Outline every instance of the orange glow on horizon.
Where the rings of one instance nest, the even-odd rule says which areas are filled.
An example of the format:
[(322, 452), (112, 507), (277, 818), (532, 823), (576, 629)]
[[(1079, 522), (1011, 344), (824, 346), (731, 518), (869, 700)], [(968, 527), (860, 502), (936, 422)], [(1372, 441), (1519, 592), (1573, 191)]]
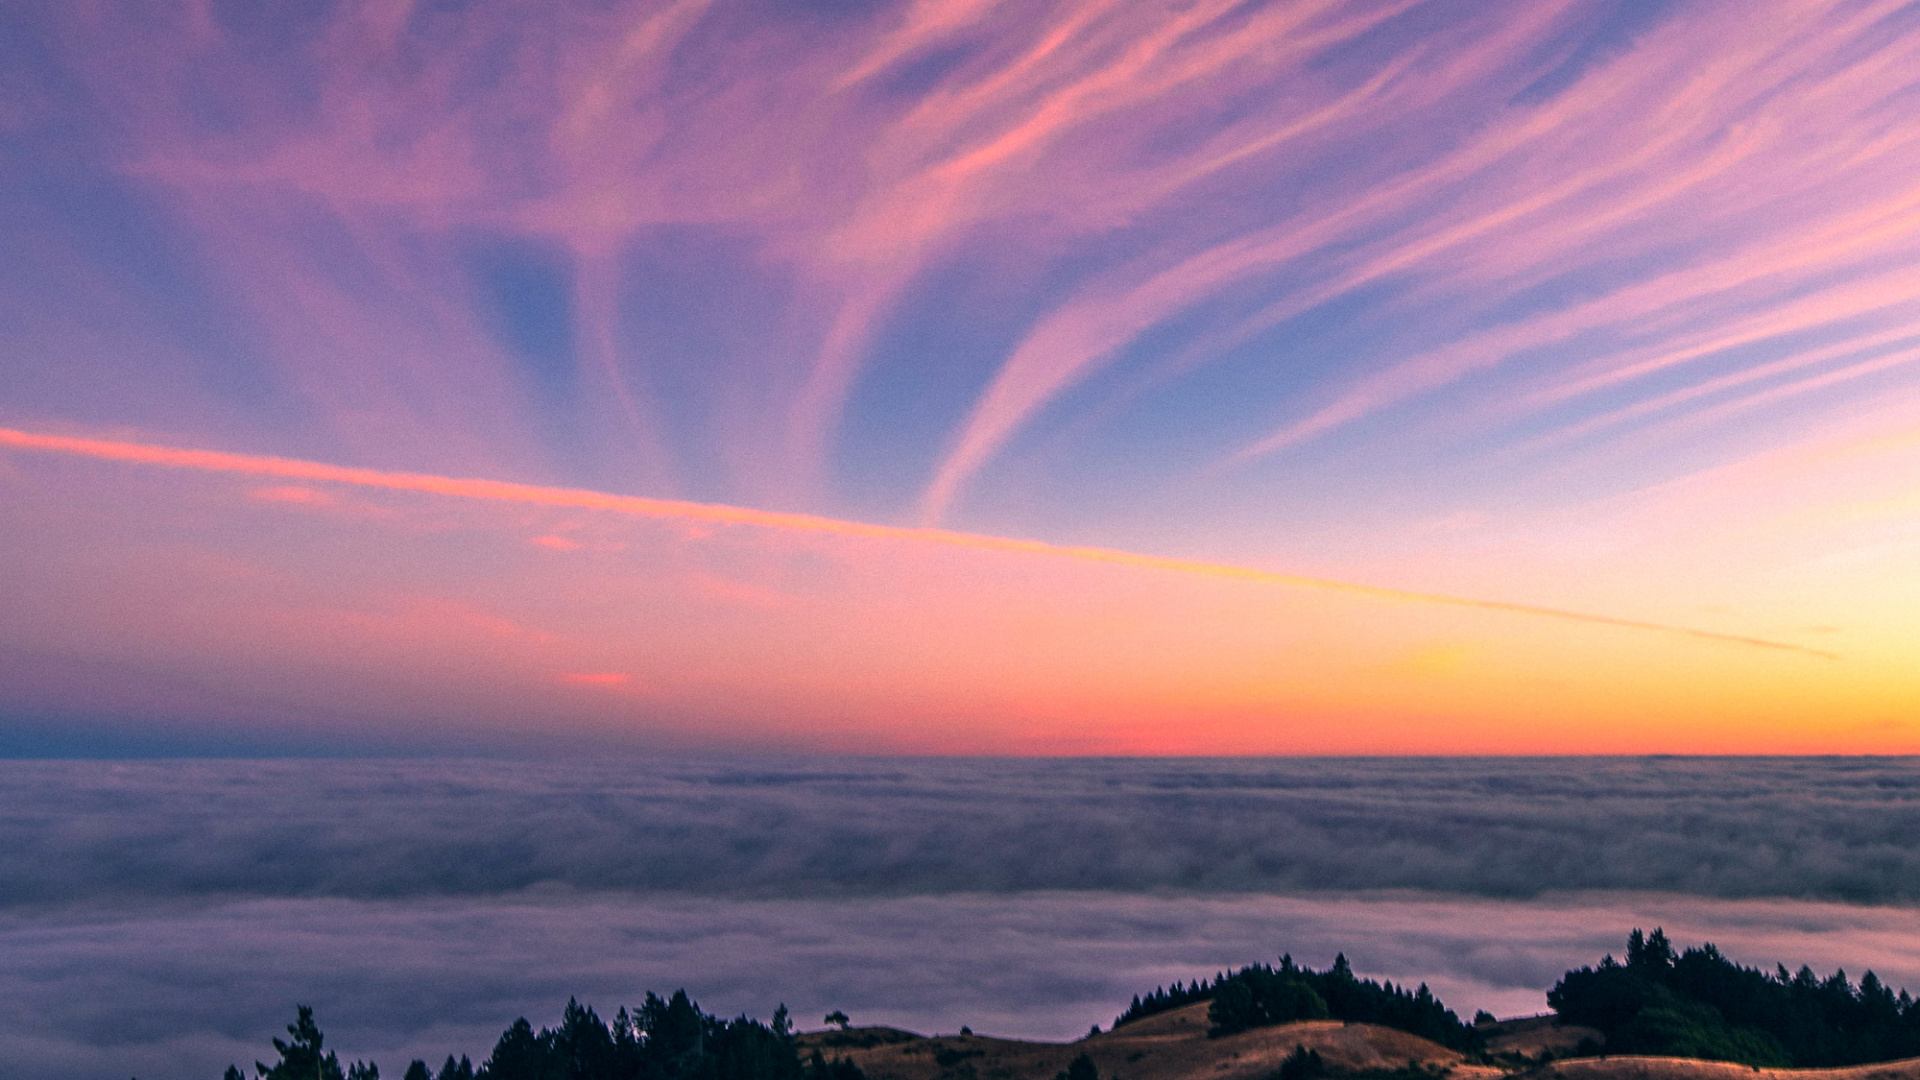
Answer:
[[(653, 745), (879, 754), (1214, 755), (1912, 752), (1920, 749), (1920, 680), (1906, 659), (1899, 594), (1884, 587), (1836, 608), (1825, 580), (1759, 618), (1714, 611), (1714, 587), (1654, 592), (1753, 555), (1718, 546), (1717, 534), (1660, 542), (1674, 565), (1631, 559), (1632, 574), (1563, 590), (1573, 600), (1641, 602), (1660, 615), (1713, 617), (1735, 634), (1674, 632), (1670, 626), (1384, 589), (1134, 553), (598, 493), (0, 430), (0, 446), (44, 453), (12, 457), (0, 526), (18, 571), (6, 593), (14, 638), (83, 666), (28, 674), (12, 698), (69, 702), (135, 717), (170, 708), (237, 726), (323, 724), (327, 733), (446, 732), (438, 745), (502, 735)], [(1748, 488), (1782, 466), (1760, 462), (1701, 487), (1660, 490), (1638, 509), (1652, 523), (1729, 522), (1733, 504), (1698, 504), (1707, 495), (1766, 507)], [(1552, 580), (1493, 559), (1465, 566), (1496, 587), (1552, 587)], [(261, 478), (332, 497), (330, 502), (259, 498)], [(1786, 648), (1744, 628), (1808, 633), (1828, 649)], [(125, 679), (121, 670), (185, 672), (178, 684)], [(1394, 567), (1395, 573), (1447, 575), (1450, 563)], [(167, 471), (93, 467), (101, 461), (160, 466)]]

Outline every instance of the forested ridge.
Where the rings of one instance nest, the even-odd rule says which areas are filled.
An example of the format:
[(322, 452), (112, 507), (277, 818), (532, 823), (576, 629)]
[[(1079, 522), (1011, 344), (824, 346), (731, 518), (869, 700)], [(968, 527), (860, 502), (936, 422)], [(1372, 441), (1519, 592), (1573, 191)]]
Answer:
[(1380, 1024), (1409, 1032), (1462, 1052), (1480, 1049), (1480, 1035), (1433, 995), (1424, 983), (1413, 990), (1355, 976), (1344, 954), (1339, 954), (1324, 972), (1296, 964), (1289, 954), (1281, 957), (1278, 966), (1252, 965), (1203, 981), (1157, 989), (1143, 997), (1135, 996), (1127, 1010), (1116, 1019), (1114, 1026), (1204, 1000), (1212, 1003), (1209, 1009), (1210, 1035), (1223, 1036), (1262, 1026), (1308, 1019), (1329, 1019)]
[[(1649, 935), (1636, 928), (1629, 935), (1624, 963), (1607, 954), (1598, 965), (1567, 971), (1547, 996), (1560, 1022), (1596, 1029), (1602, 1037), (1580, 1047), (1576, 1055), (1623, 1054), (1686, 1057), (1779, 1067), (1845, 1066), (1920, 1057), (1920, 1005), (1905, 990), (1893, 991), (1869, 970), (1856, 986), (1842, 970), (1822, 978), (1805, 965), (1791, 973), (1783, 963), (1770, 973), (1730, 961), (1710, 942), (1678, 952), (1659, 927)], [(1408, 1031), (1465, 1053), (1481, 1050), (1484, 1039), (1421, 985), (1417, 990), (1355, 978), (1343, 954), (1324, 973), (1300, 966), (1284, 955), (1277, 967), (1257, 965), (1136, 996), (1115, 1026), (1206, 1000), (1213, 1035), (1224, 1035), (1264, 1025), (1319, 1018), (1373, 1023)]]
[(1904, 988), (1896, 993), (1868, 970), (1855, 986), (1842, 970), (1822, 979), (1806, 966), (1791, 974), (1783, 963), (1772, 974), (1731, 962), (1711, 943), (1677, 952), (1660, 928), (1647, 935), (1636, 929), (1630, 935), (1624, 964), (1609, 955), (1596, 966), (1569, 971), (1549, 993), (1547, 1001), (1564, 1022), (1592, 1027), (1604, 1033), (1607, 1052), (1707, 1058), (1765, 1066), (1811, 1067), (1853, 1065), (1920, 1056), (1920, 1008)]
[[(1595, 1030), (1571, 1055), (1649, 1055), (1720, 1060), (1775, 1067), (1845, 1066), (1920, 1057), (1920, 1002), (1883, 984), (1871, 970), (1855, 985), (1842, 970), (1822, 978), (1806, 967), (1769, 972), (1731, 962), (1711, 943), (1678, 951), (1659, 928), (1630, 932), (1624, 963), (1607, 954), (1598, 964), (1567, 971), (1546, 996), (1560, 1023)], [(480, 1064), (450, 1054), (437, 1069), (422, 1060), (410, 1063), (400, 1080), (865, 1080), (852, 1060), (803, 1054), (784, 1005), (766, 1023), (744, 1016), (729, 1020), (705, 1013), (682, 990), (664, 998), (649, 992), (639, 1007), (604, 1020), (590, 1007), (570, 1000), (557, 1027), (536, 1029), (523, 1017), (509, 1026)], [(1381, 1025), (1420, 1036), (1486, 1064), (1524, 1064), (1485, 1052), (1494, 1018), (1483, 1013), (1466, 1024), (1423, 984), (1414, 989), (1355, 976), (1343, 953), (1323, 972), (1296, 963), (1290, 956), (1135, 996), (1114, 1027), (1206, 1001), (1210, 1038), (1301, 1020), (1328, 1019)], [(254, 1063), (258, 1080), (381, 1080), (377, 1065), (357, 1061), (344, 1065), (325, 1045), (311, 1008), (301, 1005), (285, 1039), (272, 1040), (279, 1061)], [(1276, 1080), (1308, 1080), (1331, 1073), (1303, 1048)], [(880, 1031), (909, 1041), (917, 1037), (887, 1029), (855, 1029), (849, 1037)], [(1098, 1080), (1069, 1070), (1054, 1080)], [(847, 1017), (836, 1010), (826, 1020), (846, 1029)], [(230, 1065), (224, 1080), (244, 1080), (240, 1068)]]
[[(570, 1000), (557, 1027), (535, 1030), (525, 1018), (516, 1019), (497, 1040), (490, 1055), (476, 1067), (469, 1058), (448, 1056), (437, 1071), (418, 1059), (409, 1064), (401, 1080), (863, 1080), (859, 1069), (844, 1059), (826, 1061), (817, 1051), (803, 1061), (794, 1042), (792, 1025), (783, 1005), (768, 1024), (744, 1016), (731, 1020), (703, 1013), (682, 989), (663, 999), (649, 991), (643, 1004), (631, 1012), (623, 1007), (607, 1022), (591, 1008)], [(279, 1061), (254, 1065), (259, 1080), (380, 1080), (378, 1064), (355, 1062), (343, 1068), (335, 1052), (327, 1051), (311, 1007), (298, 1006), (296, 1022), (287, 1028), (290, 1039), (273, 1039)], [(243, 1080), (238, 1066), (228, 1066), (224, 1080)]]

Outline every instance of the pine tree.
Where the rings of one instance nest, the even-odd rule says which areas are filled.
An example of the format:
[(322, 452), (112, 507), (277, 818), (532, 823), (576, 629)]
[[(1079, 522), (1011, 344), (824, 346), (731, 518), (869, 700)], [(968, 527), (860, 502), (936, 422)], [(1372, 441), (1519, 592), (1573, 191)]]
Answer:
[(548, 1039), (536, 1034), (527, 1020), (523, 1017), (515, 1020), (498, 1040), (489, 1059), (482, 1066), (479, 1073), (491, 1080), (560, 1080), (564, 1076), (551, 1066)]
[(287, 1028), (291, 1041), (274, 1038), (272, 1043), (282, 1059), (272, 1067), (256, 1061), (256, 1070), (262, 1080), (347, 1080), (334, 1053), (323, 1051), (324, 1038), (314, 1020), (311, 1006), (298, 1005), (296, 1022)]
[(598, 1080), (611, 1077), (617, 1053), (614, 1039), (607, 1026), (590, 1007), (581, 1006), (575, 999), (570, 998), (559, 1028), (553, 1031), (549, 1043), (549, 1053), (561, 1075), (571, 1080)]

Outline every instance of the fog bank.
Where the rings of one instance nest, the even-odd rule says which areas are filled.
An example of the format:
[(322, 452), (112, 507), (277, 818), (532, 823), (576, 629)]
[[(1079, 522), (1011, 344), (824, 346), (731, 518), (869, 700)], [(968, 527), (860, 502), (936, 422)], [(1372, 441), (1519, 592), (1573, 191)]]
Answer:
[(1644, 890), (1730, 898), (1778, 896), (1883, 903), (1920, 899), (1920, 769), (1912, 759), (1572, 759), (1158, 760), (935, 760), (568, 764), (378, 761), (0, 762), (0, 906), (106, 899), (301, 897), (389, 898), (498, 896), (540, 886), (761, 897), (852, 897), (1049, 890), (1255, 892), (1403, 889), (1492, 897), (1531, 897), (1549, 890)]

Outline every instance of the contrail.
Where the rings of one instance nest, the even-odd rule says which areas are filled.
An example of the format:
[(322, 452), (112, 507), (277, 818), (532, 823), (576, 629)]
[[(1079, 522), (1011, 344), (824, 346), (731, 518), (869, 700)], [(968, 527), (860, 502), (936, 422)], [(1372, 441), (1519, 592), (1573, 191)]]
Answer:
[(641, 517), (948, 546), (1043, 556), (1288, 587), (1332, 591), (1390, 600), (1485, 610), (1674, 635), (1838, 660), (1837, 654), (1797, 644), (1533, 605), (1416, 592), (1204, 561), (1152, 555), (1100, 547), (1067, 545), (934, 528), (880, 525), (812, 515), (487, 480), (347, 467), (303, 460), (46, 435), (0, 427), (0, 447), (163, 467), (424, 493), (457, 498), (595, 510)]

